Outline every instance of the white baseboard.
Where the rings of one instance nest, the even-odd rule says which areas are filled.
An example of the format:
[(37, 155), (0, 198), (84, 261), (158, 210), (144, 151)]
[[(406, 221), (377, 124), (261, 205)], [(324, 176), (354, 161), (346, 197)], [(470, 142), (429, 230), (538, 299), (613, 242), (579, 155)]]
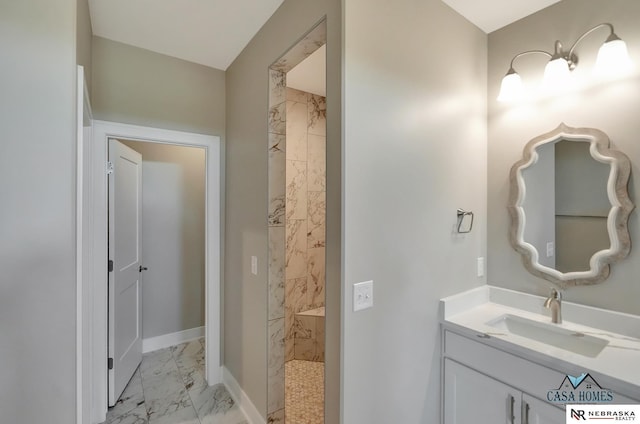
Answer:
[(205, 336), (205, 327), (203, 326), (164, 335), (143, 339), (142, 342), (142, 351), (145, 353), (173, 346), (193, 340)]
[(234, 400), (238, 405), (250, 424), (266, 424), (265, 420), (258, 411), (250, 399), (242, 389), (237, 381), (228, 369), (223, 366), (222, 369), (222, 376), (223, 382)]

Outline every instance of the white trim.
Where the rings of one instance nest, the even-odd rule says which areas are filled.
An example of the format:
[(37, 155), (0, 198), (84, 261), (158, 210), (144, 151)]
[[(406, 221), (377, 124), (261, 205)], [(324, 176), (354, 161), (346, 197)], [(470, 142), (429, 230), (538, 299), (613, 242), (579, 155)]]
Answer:
[(222, 372), (222, 381), (233, 399), (247, 419), (249, 424), (266, 424), (265, 420), (250, 399), (243, 390), (233, 375), (226, 367), (222, 366), (221, 368)]
[(146, 353), (173, 346), (200, 338), (205, 336), (205, 326), (201, 326), (181, 331), (148, 338), (142, 340), (142, 352)]
[(83, 366), (84, 362), (83, 341), (82, 335), (84, 322), (83, 311), (83, 292), (82, 288), (83, 284), (83, 211), (83, 142), (84, 129), (83, 126), (84, 104), (84, 68), (81, 66), (77, 66), (76, 105), (76, 138), (77, 142), (76, 147), (76, 247), (76, 314), (77, 318), (76, 333), (76, 390), (77, 394), (76, 411), (76, 424), (83, 424), (84, 391), (83, 388)]
[(92, 165), (94, 170), (93, 186), (94, 204), (91, 209), (91, 213), (94, 218), (93, 226), (94, 240), (93, 260), (94, 267), (92, 280), (94, 285), (93, 302), (94, 318), (92, 322), (94, 357), (92, 364), (93, 390), (92, 407), (94, 424), (106, 420), (107, 402), (107, 214), (107, 176), (105, 170), (107, 155), (107, 142), (109, 138), (117, 138), (204, 148), (206, 168), (206, 220), (205, 227), (206, 237), (205, 260), (205, 311), (206, 345), (205, 371), (208, 383), (214, 386), (222, 381), (220, 369), (220, 317), (221, 301), (220, 292), (221, 212), (220, 208), (221, 196), (221, 148), (220, 137), (95, 120), (93, 124), (93, 134), (94, 152)]
[(91, 228), (87, 228), (85, 221), (90, 210), (88, 206), (91, 201), (90, 196), (85, 196), (85, 187), (91, 186), (90, 165), (85, 160), (85, 155), (91, 152), (91, 125), (92, 115), (83, 66), (78, 65), (76, 79), (76, 224), (76, 317), (77, 321), (76, 330), (76, 424), (89, 424), (91, 411), (91, 373), (85, 373), (85, 367), (91, 366), (91, 346), (89, 340), (85, 339), (84, 332), (88, 333), (88, 326), (91, 321), (90, 295), (91, 291), (90, 287), (86, 287), (90, 279), (91, 266), (88, 262), (87, 252), (91, 250), (91, 246), (87, 246), (84, 242), (91, 233)]

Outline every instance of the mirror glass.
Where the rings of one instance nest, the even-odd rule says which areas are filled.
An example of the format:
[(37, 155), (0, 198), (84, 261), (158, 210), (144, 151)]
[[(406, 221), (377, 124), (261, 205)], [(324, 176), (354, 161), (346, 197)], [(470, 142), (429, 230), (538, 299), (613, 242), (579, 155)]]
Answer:
[(627, 226), (628, 216), (633, 208), (626, 189), (630, 168), (628, 159), (620, 152), (610, 149), (608, 137), (597, 129), (576, 129), (561, 125), (558, 129), (532, 140), (525, 148), (523, 159), (514, 165), (512, 169), (510, 209), (512, 217), (511, 241), (517, 251), (523, 254), (524, 263), (529, 271), (561, 286), (581, 284), (592, 284), (603, 280), (609, 275), (609, 264), (627, 255), (630, 248)]

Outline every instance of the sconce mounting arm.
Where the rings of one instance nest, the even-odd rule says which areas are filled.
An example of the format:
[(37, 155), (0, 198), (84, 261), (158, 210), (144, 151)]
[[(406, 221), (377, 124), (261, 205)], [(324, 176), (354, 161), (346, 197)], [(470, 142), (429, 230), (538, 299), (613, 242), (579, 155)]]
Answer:
[[(568, 55), (570, 65), (573, 62), (577, 64), (577, 58), (575, 55), (574, 51), (578, 44), (587, 36), (596, 30), (603, 27), (608, 27), (610, 30), (610, 34), (605, 43), (611, 41), (619, 39), (619, 37), (615, 34), (613, 25), (609, 23), (602, 23), (595, 26), (584, 33), (575, 41), (569, 50)], [(573, 60), (574, 56), (575, 58), (575, 62)]]
[(509, 72), (513, 71), (515, 72), (513, 67), (515, 60), (519, 58), (520, 57), (531, 54), (543, 54), (551, 58), (552, 54), (546, 51), (542, 50), (531, 50), (519, 53), (513, 57), (510, 63), (510, 70)]

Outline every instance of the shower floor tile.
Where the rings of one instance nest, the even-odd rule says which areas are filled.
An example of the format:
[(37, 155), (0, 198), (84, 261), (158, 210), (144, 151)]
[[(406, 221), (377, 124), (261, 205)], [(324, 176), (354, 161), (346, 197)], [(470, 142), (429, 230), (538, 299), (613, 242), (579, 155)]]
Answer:
[(179, 345), (156, 351), (143, 355), (142, 363), (125, 389), (120, 399), (113, 408), (109, 409), (105, 424), (249, 424), (242, 412), (232, 399), (224, 385), (207, 386), (204, 376), (204, 339), (199, 339)]
[(285, 363), (285, 424), (324, 424), (324, 363), (320, 362), (293, 360)]

